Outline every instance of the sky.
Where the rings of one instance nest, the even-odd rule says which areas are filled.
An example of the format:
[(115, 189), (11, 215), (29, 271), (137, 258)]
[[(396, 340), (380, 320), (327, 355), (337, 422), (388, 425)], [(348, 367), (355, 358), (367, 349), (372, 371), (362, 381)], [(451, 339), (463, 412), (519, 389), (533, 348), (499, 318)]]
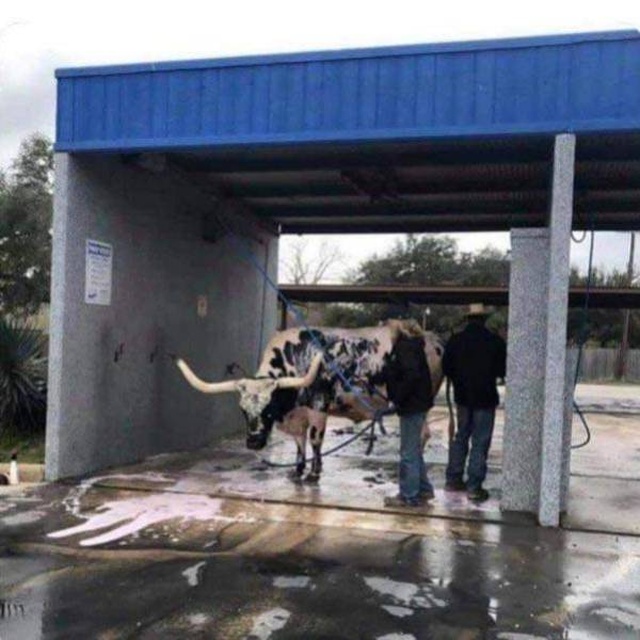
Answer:
[[(380, 3), (361, 0), (325, 0), (316, 3), (284, 0), (236, 0), (222, 3), (185, 0), (175, 3), (112, 0), (107, 2), (1, 0), (0, 5), (0, 168), (7, 167), (17, 151), (21, 140), (37, 130), (54, 138), (55, 102), (55, 67), (219, 57), (238, 55), (438, 42), (578, 32), (640, 28), (640, 2), (625, 0), (574, 3), (542, 0), (532, 3), (496, 0), (473, 1), (451, 0), (442, 3), (402, 0)], [(338, 277), (374, 252), (381, 253), (393, 243), (393, 236), (333, 237), (347, 257)], [(625, 233), (597, 234), (595, 265), (624, 269), (626, 265), (629, 239)], [(482, 234), (456, 234), (462, 250), (468, 251), (491, 245), (506, 250), (509, 246), (508, 234)], [(586, 266), (587, 242), (572, 249), (572, 261), (580, 267)], [(290, 240), (284, 237), (281, 252), (286, 259)], [(320, 241), (311, 239), (311, 247), (317, 247)]]

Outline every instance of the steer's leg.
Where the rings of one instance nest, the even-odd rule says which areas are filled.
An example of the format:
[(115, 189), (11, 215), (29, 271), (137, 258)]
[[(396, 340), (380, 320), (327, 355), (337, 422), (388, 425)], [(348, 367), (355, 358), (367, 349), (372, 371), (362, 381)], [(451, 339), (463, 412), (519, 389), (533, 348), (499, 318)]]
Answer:
[(306, 439), (307, 435), (306, 430), (300, 435), (296, 435), (295, 440), (297, 449), (295, 470), (293, 476), (298, 479), (301, 478), (304, 472), (306, 464)]
[(305, 481), (309, 483), (318, 483), (322, 468), (322, 457), (321, 450), (328, 417), (326, 413), (315, 411), (310, 411), (310, 427), (309, 432), (313, 454), (310, 473), (306, 476)]
[(305, 468), (307, 431), (309, 423), (308, 415), (308, 411), (306, 407), (298, 407), (287, 414), (282, 422), (278, 426), (279, 430), (293, 437), (296, 443), (297, 450), (295, 467), (289, 475), (295, 479), (302, 478)]

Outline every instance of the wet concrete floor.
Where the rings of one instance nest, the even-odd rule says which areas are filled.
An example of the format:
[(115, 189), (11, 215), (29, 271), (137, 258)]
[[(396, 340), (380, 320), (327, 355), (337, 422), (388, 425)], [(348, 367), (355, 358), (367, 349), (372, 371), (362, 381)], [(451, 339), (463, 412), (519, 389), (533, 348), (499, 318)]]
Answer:
[(508, 640), (638, 638), (640, 633), (640, 538), (550, 530), (535, 527), (434, 518), (271, 504), (242, 499), (220, 499), (176, 493), (128, 491), (86, 485), (82, 487), (46, 486), (33, 491), (4, 497), (0, 523), (0, 636), (3, 640), (53, 638), (145, 638), (294, 639), (493, 639)]
[[(74, 484), (57, 484), (0, 491), (0, 639), (99, 638), (205, 638), (262, 640), (309, 639), (443, 640), (640, 639), (640, 537), (624, 534), (540, 529), (527, 519), (503, 515), (499, 509), (501, 432), (499, 428), (490, 460), (492, 500), (478, 507), (438, 490), (434, 505), (417, 511), (382, 509), (383, 496), (396, 491), (397, 436), (392, 435), (378, 442), (373, 456), (367, 458), (357, 447), (327, 459), (319, 487), (291, 482), (283, 469), (267, 467), (237, 439), (193, 454), (162, 456)], [(638, 482), (633, 470), (640, 438), (629, 424), (609, 419), (594, 421), (594, 441), (600, 447), (576, 451), (572, 492), (583, 491), (582, 504), (593, 503), (591, 516), (577, 499), (570, 515), (576, 528), (600, 529), (608, 510), (617, 523), (633, 528), (640, 519), (640, 508), (629, 501)], [(427, 455), (435, 485), (441, 488), (446, 436), (436, 422)], [(267, 453), (271, 461), (290, 461), (292, 442), (276, 441)], [(331, 423), (327, 447), (345, 437), (345, 424)], [(615, 505), (611, 493), (626, 488)]]

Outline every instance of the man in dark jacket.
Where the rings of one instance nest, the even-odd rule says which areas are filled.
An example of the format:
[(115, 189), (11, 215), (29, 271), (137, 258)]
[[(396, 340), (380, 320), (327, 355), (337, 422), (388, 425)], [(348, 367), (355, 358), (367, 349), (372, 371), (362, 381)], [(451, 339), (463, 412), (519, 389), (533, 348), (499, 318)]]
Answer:
[(389, 398), (394, 404), (400, 419), (400, 438), (399, 495), (385, 499), (385, 506), (419, 506), (434, 497), (433, 488), (427, 476), (423, 455), (422, 429), (428, 411), (433, 405), (431, 376), (425, 353), (425, 345), (419, 325), (414, 321), (409, 320), (392, 325), (394, 344), (388, 365), (387, 390)]
[[(487, 459), (492, 437), (496, 407), (500, 403), (496, 383), (497, 379), (504, 378), (506, 365), (506, 345), (503, 339), (486, 328), (485, 324), (488, 314), (482, 304), (472, 304), (467, 315), (468, 323), (463, 331), (451, 337), (446, 347), (443, 359), (443, 373), (453, 382), (455, 402), (457, 406), (457, 431), (450, 446), (445, 489), (451, 491), (467, 491), (469, 499), (478, 502), (487, 500), (489, 495), (482, 485), (487, 475)], [(470, 440), (471, 444), (467, 473), (467, 483), (463, 480)]]

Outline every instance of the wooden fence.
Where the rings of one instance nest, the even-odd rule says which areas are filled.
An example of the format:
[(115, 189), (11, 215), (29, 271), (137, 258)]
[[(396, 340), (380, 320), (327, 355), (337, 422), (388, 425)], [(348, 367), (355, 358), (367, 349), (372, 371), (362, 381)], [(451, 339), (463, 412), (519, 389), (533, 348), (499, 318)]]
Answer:
[[(613, 379), (619, 355), (619, 349), (593, 348), (584, 348), (582, 355), (580, 380), (584, 382), (588, 382)], [(640, 382), (640, 349), (633, 349), (628, 352), (626, 380)]]

